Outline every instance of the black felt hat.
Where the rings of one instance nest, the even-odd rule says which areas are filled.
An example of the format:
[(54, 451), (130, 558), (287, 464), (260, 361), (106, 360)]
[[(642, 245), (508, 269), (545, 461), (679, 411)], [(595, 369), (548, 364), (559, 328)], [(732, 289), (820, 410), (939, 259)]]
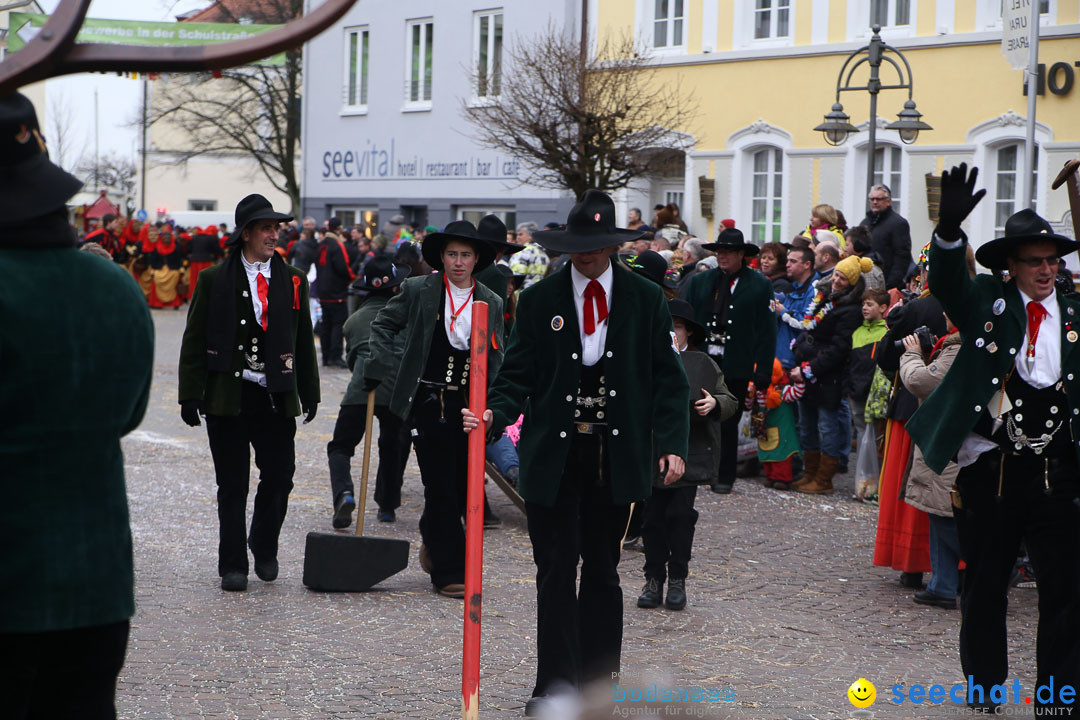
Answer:
[(525, 246), (506, 241), (508, 229), (502, 220), (494, 214), (488, 214), (481, 219), (477, 226), (477, 234), (491, 244), (494, 249), (508, 255), (524, 250)]
[(758, 254), (760, 249), (756, 244), (746, 242), (742, 232), (736, 228), (729, 228), (725, 227), (719, 234), (716, 241), (712, 243), (703, 244), (701, 247), (706, 250), (713, 251), (724, 249), (744, 250), (745, 256), (753, 256)]
[(260, 194), (249, 194), (238, 203), (235, 212), (235, 229), (226, 242), (226, 245), (235, 245), (239, 243), (243, 232), (251, 223), (261, 220), (273, 220), (279, 222), (291, 221), (294, 217), (274, 211), (272, 205), (269, 200)]
[(668, 309), (673, 319), (677, 318), (683, 320), (687, 325), (691, 334), (700, 340), (704, 338), (706, 329), (695, 320), (694, 312), (692, 307), (687, 301), (680, 299), (673, 299), (668, 301)]
[(520, 288), (524, 281), (526, 275), (520, 274), (516, 274), (508, 265), (502, 264), (496, 264), (496, 267), (501, 274), (508, 280), (512, 280), (514, 284), (515, 288)]
[(663, 256), (653, 250), (647, 250), (637, 255), (626, 256), (623, 261), (630, 269), (665, 288), (674, 289), (678, 287), (676, 282), (667, 275), (668, 269), (668, 263)]
[[(448, 242), (455, 241), (465, 242), (473, 246), (479, 258), (473, 270), (474, 274), (494, 262), (496, 251), (488, 238), (481, 236), (472, 223), (464, 220), (450, 222), (442, 231), (432, 233), (426, 236), (422, 242), (421, 249), (424, 259), (433, 269), (441, 271), (444, 266), (440, 255)], [(503, 226), (503, 238), (505, 238), (505, 226)]]
[(389, 255), (379, 254), (368, 261), (364, 267), (362, 277), (353, 283), (353, 288), (363, 291), (372, 291), (387, 290), (401, 284), (410, 274), (411, 270), (408, 266), (395, 264)]
[(587, 190), (579, 203), (572, 208), (568, 216), (566, 226), (561, 229), (538, 231), (533, 234), (533, 240), (548, 250), (561, 253), (575, 253), (596, 251), (605, 248), (620, 245), (625, 242), (635, 240), (643, 235), (641, 231), (617, 228), (615, 224), (615, 204), (608, 194), (598, 190)]
[(16, 91), (0, 100), (0, 223), (11, 225), (45, 215), (62, 207), (82, 186), (82, 182), (52, 163), (49, 159), (44, 138), (41, 134), (33, 104), (27, 97)]
[(982, 245), (975, 253), (978, 262), (990, 269), (1006, 269), (1009, 255), (1022, 243), (1035, 241), (1049, 241), (1057, 244), (1059, 256), (1064, 256), (1075, 251), (1080, 247), (1079, 243), (1065, 236), (1055, 233), (1050, 223), (1030, 209), (1023, 209), (1010, 216), (1005, 225), (1005, 235)]

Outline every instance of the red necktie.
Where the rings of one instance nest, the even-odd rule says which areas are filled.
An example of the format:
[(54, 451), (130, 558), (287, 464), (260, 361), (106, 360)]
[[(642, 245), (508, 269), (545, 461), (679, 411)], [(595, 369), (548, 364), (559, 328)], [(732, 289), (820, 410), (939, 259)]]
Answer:
[(263, 273), (257, 274), (257, 292), (261, 305), (262, 310), (261, 317), (261, 324), (264, 331), (267, 331), (268, 311), (268, 283)]
[(1041, 303), (1034, 301), (1027, 302), (1028, 330), (1029, 343), (1027, 349), (1027, 357), (1031, 358), (1035, 358), (1035, 348), (1040, 327), (1042, 320), (1049, 313)]
[(586, 335), (590, 335), (595, 332), (597, 324), (604, 321), (608, 315), (608, 311), (605, 292), (601, 284), (596, 280), (591, 280), (584, 291), (584, 327)]

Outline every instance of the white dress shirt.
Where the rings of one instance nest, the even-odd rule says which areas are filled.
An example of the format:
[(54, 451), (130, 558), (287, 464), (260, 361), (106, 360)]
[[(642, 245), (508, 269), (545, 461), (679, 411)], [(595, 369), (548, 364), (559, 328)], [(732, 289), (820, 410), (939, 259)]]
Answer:
[(1040, 325), (1036, 342), (1034, 358), (1028, 358), (1027, 353), (1029, 338), (1027, 323), (1027, 305), (1032, 299), (1023, 292), (1019, 291), (1024, 306), (1025, 328), (1024, 341), (1016, 356), (1015, 364), (1017, 372), (1024, 381), (1036, 388), (1045, 388), (1057, 382), (1061, 376), (1061, 329), (1060, 310), (1055, 291), (1039, 302), (1047, 311)]
[[(571, 266), (571, 276), (580, 337), (582, 349), (582, 365), (587, 366), (593, 366), (599, 361), (605, 348), (608, 325), (612, 303), (613, 270), (609, 260), (609, 266), (597, 279), (605, 293), (608, 312), (608, 317), (602, 322), (596, 323), (595, 330), (591, 335), (586, 335), (584, 323), (585, 303), (585, 291), (591, 280), (579, 272), (575, 267)], [(599, 316), (598, 312), (594, 318)]]
[[(444, 295), (445, 310), (444, 315), (444, 325), (447, 336), (452, 347), (458, 350), (468, 350), (471, 337), (471, 321), (473, 298), (476, 281), (473, 279), (473, 286), (463, 289), (459, 288), (451, 282), (444, 281), (448, 290)], [(453, 323), (453, 329), (451, 329), (452, 319), (450, 297), (453, 301), (452, 306), (459, 313)]]
[[(269, 285), (271, 273), (270, 262), (261, 262), (251, 263), (241, 253), (241, 259), (248, 282), (250, 296), (254, 310), (256, 323), (262, 326), (262, 307), (257, 288), (257, 278), (261, 273), (266, 279), (268, 288), (267, 309), (269, 305)], [(242, 372), (243, 379), (260, 384), (261, 386), (266, 387), (267, 383), (265, 372), (256, 372), (246, 368)], [(248, 349), (255, 353), (255, 346)]]

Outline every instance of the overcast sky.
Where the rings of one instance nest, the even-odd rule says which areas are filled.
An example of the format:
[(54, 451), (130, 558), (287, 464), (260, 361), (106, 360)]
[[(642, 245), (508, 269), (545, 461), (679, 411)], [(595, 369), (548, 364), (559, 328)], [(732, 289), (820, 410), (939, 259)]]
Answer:
[[(136, 129), (124, 127), (136, 118), (141, 92), (141, 81), (118, 77), (113, 74), (78, 74), (49, 80), (47, 86), (47, 104), (50, 109), (58, 104), (66, 104), (72, 108), (74, 121), (73, 135), (84, 148), (87, 156), (93, 157), (95, 136), (94, 91), (98, 93), (97, 137), (101, 156), (113, 153), (126, 156), (137, 162), (139, 137)], [(213, 0), (92, 0), (87, 16), (93, 18), (162, 21), (174, 21), (177, 14), (210, 5)], [(61, 0), (36, 0), (46, 13), (52, 12), (59, 4)]]

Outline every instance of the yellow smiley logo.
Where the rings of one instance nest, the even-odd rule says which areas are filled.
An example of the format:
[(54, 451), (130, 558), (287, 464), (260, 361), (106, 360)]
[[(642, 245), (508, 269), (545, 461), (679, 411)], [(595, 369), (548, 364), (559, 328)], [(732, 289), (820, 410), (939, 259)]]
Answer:
[(876, 689), (874, 685), (864, 678), (860, 678), (848, 688), (847, 696), (851, 704), (857, 708), (864, 709), (870, 707), (874, 702), (876, 698)]

